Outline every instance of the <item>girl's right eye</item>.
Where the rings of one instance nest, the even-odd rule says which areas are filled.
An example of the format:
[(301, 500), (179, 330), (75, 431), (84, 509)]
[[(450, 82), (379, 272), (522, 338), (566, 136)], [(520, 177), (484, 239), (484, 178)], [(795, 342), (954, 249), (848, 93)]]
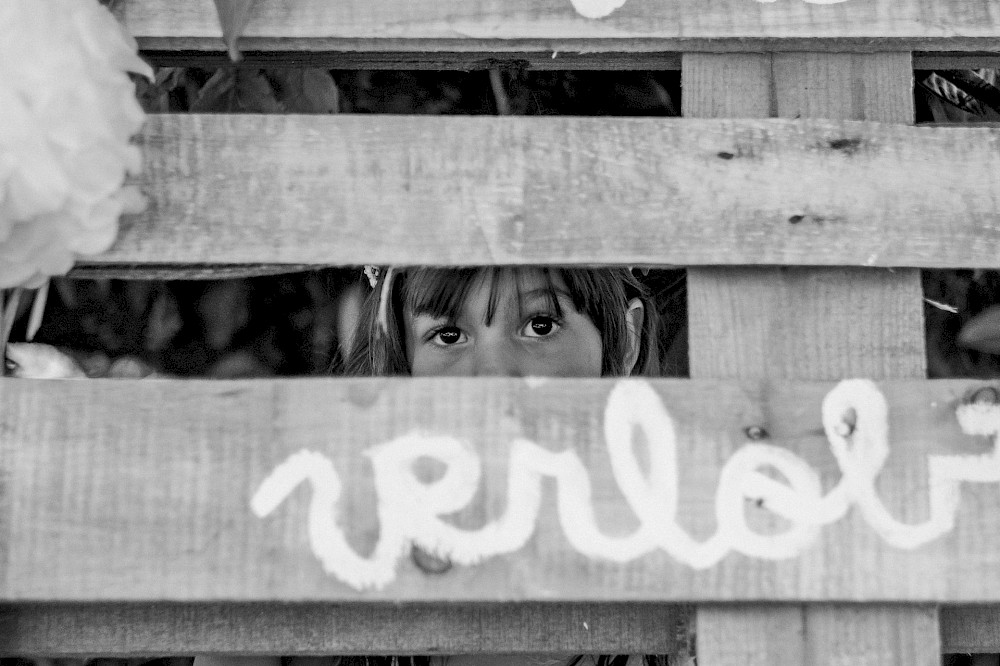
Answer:
[(438, 346), (451, 346), (461, 342), (465, 342), (466, 338), (465, 333), (455, 326), (444, 326), (434, 331), (429, 339)]

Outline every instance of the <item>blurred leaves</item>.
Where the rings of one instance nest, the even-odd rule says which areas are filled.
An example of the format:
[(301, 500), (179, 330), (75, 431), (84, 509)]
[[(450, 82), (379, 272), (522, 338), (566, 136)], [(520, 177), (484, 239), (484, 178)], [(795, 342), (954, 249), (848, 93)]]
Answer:
[[(36, 340), (61, 348), (72, 356), (90, 377), (143, 377), (153, 373), (184, 376), (206, 376), (220, 378), (326, 374), (339, 357), (337, 329), (337, 295), (362, 276), (359, 269), (326, 269), (311, 272), (258, 278), (205, 281), (54, 280), (45, 318)], [(14, 331), (14, 339), (23, 339), (25, 314)]]
[(958, 342), (961, 346), (981, 352), (992, 354), (1000, 354), (1000, 304), (994, 304), (985, 309), (964, 324), (958, 335)]

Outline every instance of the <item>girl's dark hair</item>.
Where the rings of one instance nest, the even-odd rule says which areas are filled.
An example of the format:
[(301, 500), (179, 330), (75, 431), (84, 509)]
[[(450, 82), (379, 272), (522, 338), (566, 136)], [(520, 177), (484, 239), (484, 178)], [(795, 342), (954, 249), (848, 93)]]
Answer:
[[(346, 374), (359, 376), (408, 375), (410, 370), (406, 355), (404, 311), (423, 313), (436, 317), (455, 319), (470, 291), (482, 278), (490, 282), (490, 297), (486, 316), (488, 325), (496, 310), (500, 283), (526, 268), (510, 267), (433, 268), (414, 267), (384, 272), (365, 300), (345, 368)], [(561, 314), (552, 279), (556, 273), (563, 279), (575, 309), (589, 318), (600, 332), (602, 344), (602, 376), (621, 376), (626, 374), (624, 365), (628, 350), (626, 311), (628, 302), (634, 298), (640, 298), (646, 307), (638, 358), (633, 370), (634, 375), (658, 376), (660, 367), (658, 312), (647, 289), (627, 268), (606, 268), (540, 268), (547, 279), (552, 307)], [(380, 302), (386, 279), (390, 280), (385, 305)]]

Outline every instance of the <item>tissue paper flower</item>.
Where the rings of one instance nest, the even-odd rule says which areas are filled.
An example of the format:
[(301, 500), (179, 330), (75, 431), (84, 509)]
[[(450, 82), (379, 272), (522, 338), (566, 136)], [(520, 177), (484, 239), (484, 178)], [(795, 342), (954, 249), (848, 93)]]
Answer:
[(150, 77), (153, 70), (137, 56), (135, 41), (124, 32), (112, 15), (94, 0), (1, 0), (0, 5), (0, 288), (40, 286), (49, 276), (67, 273), (78, 256), (105, 252), (116, 239), (119, 215), (144, 207), (143, 197), (133, 186), (124, 186), (126, 173), (139, 172), (142, 152), (129, 139), (140, 130), (145, 116), (136, 99), (129, 71)]

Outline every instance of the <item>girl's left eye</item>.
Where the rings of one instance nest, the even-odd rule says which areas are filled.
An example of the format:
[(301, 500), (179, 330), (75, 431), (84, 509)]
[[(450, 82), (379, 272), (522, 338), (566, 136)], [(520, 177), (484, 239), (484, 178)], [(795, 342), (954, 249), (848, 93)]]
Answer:
[(451, 346), (465, 341), (466, 337), (464, 332), (456, 326), (443, 326), (434, 331), (431, 336), (431, 341), (438, 346), (445, 347)]
[(538, 338), (550, 336), (560, 329), (561, 325), (555, 318), (544, 315), (537, 315), (528, 320), (522, 329), (522, 334), (528, 337), (533, 337)]

